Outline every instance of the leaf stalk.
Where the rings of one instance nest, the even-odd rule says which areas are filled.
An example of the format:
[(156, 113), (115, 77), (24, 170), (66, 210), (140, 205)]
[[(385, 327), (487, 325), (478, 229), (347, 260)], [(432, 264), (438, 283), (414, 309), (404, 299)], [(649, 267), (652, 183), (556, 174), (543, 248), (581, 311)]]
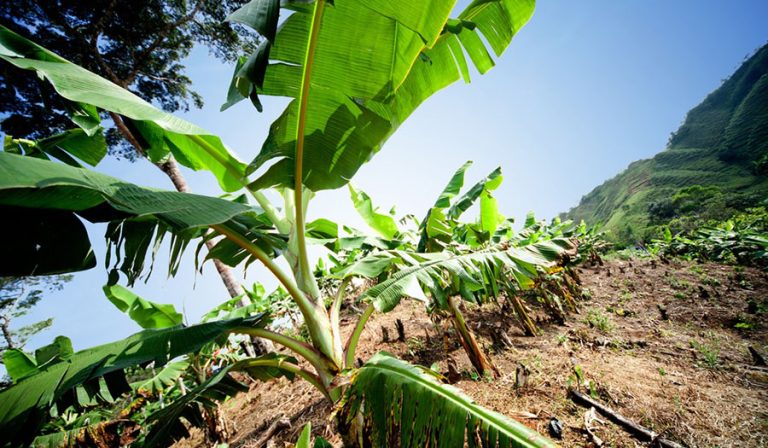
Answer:
[(374, 304), (369, 303), (363, 313), (359, 318), (355, 328), (347, 341), (345, 349), (345, 368), (350, 368), (354, 366), (356, 347), (363, 330), (368, 320), (375, 310)]
[(264, 264), (286, 289), (296, 302), (307, 326), (313, 343), (317, 349), (331, 360), (337, 371), (341, 366), (341, 354), (334, 351), (333, 334), (329, 317), (324, 308), (318, 306), (307, 298), (299, 288), (294, 280), (290, 277), (259, 247), (239, 233), (225, 224), (211, 226), (211, 227), (248, 252)]
[(238, 363), (237, 370), (245, 370), (254, 367), (273, 367), (293, 373), (304, 379), (321, 392), (329, 401), (334, 402), (330, 394), (326, 387), (324, 386), (319, 377), (293, 363), (284, 360), (276, 359), (246, 359)]
[(294, 205), (296, 209), (295, 229), (298, 242), (300, 278), (311, 278), (306, 247), (305, 228), (305, 210), (303, 206), (303, 157), (307, 110), (314, 58), (326, 0), (316, 0), (310, 28), (310, 38), (305, 55), (299, 103), (299, 109), (297, 125), (295, 167)]

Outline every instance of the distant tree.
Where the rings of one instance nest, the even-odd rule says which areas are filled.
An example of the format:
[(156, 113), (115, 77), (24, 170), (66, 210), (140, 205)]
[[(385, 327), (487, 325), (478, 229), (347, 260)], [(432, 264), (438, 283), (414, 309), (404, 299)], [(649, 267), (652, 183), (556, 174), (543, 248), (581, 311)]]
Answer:
[[(74, 62), (100, 75), (171, 112), (202, 106), (202, 97), (192, 89), (191, 80), (185, 73), (183, 62), (195, 44), (207, 46), (211, 53), (221, 60), (230, 61), (251, 52), (257, 43), (254, 33), (238, 32), (235, 25), (225, 22), (226, 16), (248, 0), (136, 0), (128, 2), (113, 0), (49, 0), (45, 1), (21, 0), (0, 1), (0, 23)], [(66, 106), (48, 84), (9, 64), (1, 64), (0, 69), (0, 116), (6, 115), (0, 124), (0, 131), (18, 138), (42, 138), (73, 127)], [(114, 126), (106, 131), (111, 154), (132, 160), (143, 155), (142, 148), (117, 114), (109, 114)], [(169, 176), (178, 191), (190, 191), (175, 162), (170, 160), (157, 166)], [(242, 291), (224, 265), (216, 264), (231, 295), (240, 295)]]
[(716, 186), (712, 186), (692, 185), (678, 190), (671, 198), (672, 204), (675, 208), (675, 215), (697, 213), (699, 214), (708, 208), (710, 202), (719, 197), (723, 194), (720, 188)]
[[(230, 62), (253, 51), (258, 43), (258, 37), (253, 33), (238, 29), (239, 25), (225, 22), (226, 17), (249, 0), (139, 0), (129, 1), (107, 0), (6, 0), (0, 3), (0, 23), (77, 64), (104, 77), (169, 112), (189, 109), (190, 105), (200, 108), (203, 104), (202, 97), (191, 88), (192, 81), (185, 73), (184, 60), (196, 44), (205, 45), (216, 58)], [(30, 76), (28, 71), (18, 69), (9, 64), (0, 64), (0, 116), (7, 116), (0, 124), (0, 130), (14, 137), (35, 139), (48, 136), (73, 127), (67, 108), (48, 83)], [(145, 156), (142, 146), (117, 114), (109, 113), (113, 125), (106, 133), (110, 154), (132, 160)], [(169, 178), (178, 191), (189, 192), (189, 187), (173, 157), (157, 165)], [(214, 264), (230, 296), (242, 296), (244, 291), (230, 269), (216, 258)], [(262, 340), (258, 345), (264, 350), (271, 349), (271, 343)], [(209, 240), (206, 244), (210, 250), (213, 243)]]
[(663, 223), (675, 216), (675, 208), (672, 202), (672, 200), (667, 197), (650, 203), (648, 207), (648, 212), (651, 222), (656, 223)]
[(0, 341), (0, 363), (2, 363), (2, 354), (7, 350), (13, 348), (22, 348), (30, 337), (52, 326), (53, 319), (49, 318), (14, 329), (11, 328), (13, 321), (27, 315), (31, 310), (43, 297), (47, 293), (61, 290), (64, 284), (72, 279), (72, 275), (61, 275), (57, 276), (33, 277), (0, 277), (0, 330), (2, 334)]
[(753, 162), (753, 171), (755, 175), (768, 175), (768, 154), (764, 154), (758, 161)]
[[(247, 0), (137, 0), (129, 1), (107, 0), (5, 0), (0, 3), (0, 23), (48, 48), (58, 54), (102, 76), (171, 112), (202, 106), (202, 97), (191, 88), (191, 80), (186, 74), (183, 62), (195, 44), (205, 45), (215, 57), (230, 62), (241, 55), (250, 53), (256, 43), (253, 33), (238, 33), (224, 18)], [(64, 105), (45, 82), (39, 82), (27, 72), (3, 63), (0, 67), (0, 112), (5, 118), (0, 125), (0, 131), (18, 138), (36, 138), (45, 137), (73, 126)], [(138, 151), (118, 129), (112, 128), (107, 133), (111, 154), (134, 159)]]

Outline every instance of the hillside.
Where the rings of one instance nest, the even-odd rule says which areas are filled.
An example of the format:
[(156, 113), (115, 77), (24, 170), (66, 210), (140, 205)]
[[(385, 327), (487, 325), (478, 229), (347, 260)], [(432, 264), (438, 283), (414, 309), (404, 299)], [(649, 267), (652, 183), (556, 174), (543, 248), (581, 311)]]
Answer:
[(674, 230), (682, 230), (711, 219), (725, 219), (736, 211), (763, 203), (768, 195), (768, 44), (745, 61), (737, 71), (699, 105), (689, 111), (683, 124), (671, 137), (667, 148), (653, 158), (634, 162), (623, 172), (599, 186), (583, 197), (579, 204), (563, 215), (573, 219), (604, 224), (610, 238), (619, 243), (630, 244), (656, 237), (658, 226), (669, 223)]
[[(388, 314), (375, 314), (362, 335), (360, 358), (367, 359), (382, 349), (419, 365), (432, 366), (449, 378), (452, 364), (460, 375), (448, 380), (481, 404), (520, 421), (545, 435), (552, 416), (564, 422), (563, 438), (556, 441), (563, 447), (589, 447), (584, 429), (585, 410), (568, 398), (568, 389), (578, 383), (575, 372), (579, 372), (596, 397), (627, 418), (653, 429), (663, 437), (688, 446), (763, 447), (768, 439), (768, 427), (765, 423), (768, 369), (754, 366), (748, 347), (762, 351), (768, 341), (768, 321), (759, 314), (744, 314), (750, 302), (765, 310), (768, 279), (760, 270), (707, 263), (671, 261), (668, 265), (651, 259), (610, 260), (603, 266), (581, 266), (578, 271), (583, 286), (591, 292), (591, 299), (580, 302), (581, 313), (564, 326), (544, 320), (540, 337), (527, 337), (500, 307), (468, 305), (466, 317), (502, 375), (494, 382), (473, 376), (471, 364), (453, 336), (449, 322), (427, 314), (422, 304), (409, 300)], [(327, 437), (335, 448), (342, 446), (332, 419), (327, 418), (332, 408), (308, 383), (283, 379), (273, 382), (252, 384), (249, 392), (223, 404), (224, 416), (232, 424), (231, 448), (292, 447), (305, 424), (310, 421), (315, 434)], [(607, 447), (646, 447), (614, 423), (594, 425)], [(191, 437), (176, 444), (174, 448), (206, 447), (198, 430)], [(357, 320), (355, 314), (341, 315), (345, 334)], [(404, 341), (395, 340), (397, 321), (404, 323)], [(733, 328), (737, 322), (753, 322), (749, 329)], [(384, 342), (384, 329), (393, 337)]]

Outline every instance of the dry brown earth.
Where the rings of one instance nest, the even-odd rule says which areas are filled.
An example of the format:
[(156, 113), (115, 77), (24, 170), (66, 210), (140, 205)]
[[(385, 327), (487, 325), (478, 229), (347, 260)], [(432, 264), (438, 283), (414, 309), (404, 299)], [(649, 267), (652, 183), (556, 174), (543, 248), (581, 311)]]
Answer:
[[(403, 302), (395, 312), (373, 317), (363, 335), (359, 355), (363, 360), (382, 349), (408, 360), (447, 372), (449, 359), (454, 360), (463, 377), (455, 384), (481, 404), (519, 420), (545, 434), (551, 416), (560, 419), (565, 425), (562, 447), (589, 446), (583, 423), (586, 410), (568, 399), (568, 387), (578, 387), (625, 416), (682, 445), (694, 447), (768, 447), (768, 369), (756, 367), (748, 346), (765, 355), (768, 351), (768, 275), (760, 270), (713, 264), (674, 261), (667, 263), (648, 260), (612, 260), (601, 266), (578, 269), (583, 285), (591, 294), (591, 299), (581, 303), (581, 310), (564, 325), (542, 321), (542, 336), (528, 338), (494, 305), (467, 309), (468, 318), (502, 375), (497, 380), (478, 379), (445, 323), (434, 322), (417, 303)], [(338, 447), (339, 440), (328, 417), (333, 409), (307, 384), (282, 380), (266, 384), (254, 384), (250, 391), (223, 405), (235, 431), (231, 447), (253, 447), (266, 427), (283, 415), (293, 424), (270, 441), (270, 446), (288, 447), (306, 422), (311, 420), (315, 434), (323, 435)], [(598, 425), (596, 434), (612, 447), (644, 446), (615, 424)], [(398, 318), (405, 323), (406, 342), (382, 342), (382, 327), (387, 328), (391, 338), (396, 337), (395, 323)], [(529, 370), (526, 385), (516, 388), (517, 370)], [(199, 438), (177, 444), (181, 446), (199, 446)], [(354, 316), (349, 316), (346, 323), (348, 331)]]

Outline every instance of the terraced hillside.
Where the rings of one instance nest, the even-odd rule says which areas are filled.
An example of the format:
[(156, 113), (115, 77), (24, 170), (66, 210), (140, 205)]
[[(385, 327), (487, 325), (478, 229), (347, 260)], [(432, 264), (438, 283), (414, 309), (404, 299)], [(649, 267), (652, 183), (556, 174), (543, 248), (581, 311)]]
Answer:
[(602, 222), (615, 242), (630, 244), (647, 240), (655, 236), (659, 225), (670, 223), (677, 230), (711, 219), (724, 219), (745, 208), (763, 204), (768, 194), (768, 44), (757, 51), (726, 81), (700, 104), (689, 112), (683, 125), (672, 135), (667, 149), (650, 159), (634, 162), (623, 172), (599, 186), (583, 197), (579, 205), (563, 215), (576, 220), (583, 219), (590, 223)]

